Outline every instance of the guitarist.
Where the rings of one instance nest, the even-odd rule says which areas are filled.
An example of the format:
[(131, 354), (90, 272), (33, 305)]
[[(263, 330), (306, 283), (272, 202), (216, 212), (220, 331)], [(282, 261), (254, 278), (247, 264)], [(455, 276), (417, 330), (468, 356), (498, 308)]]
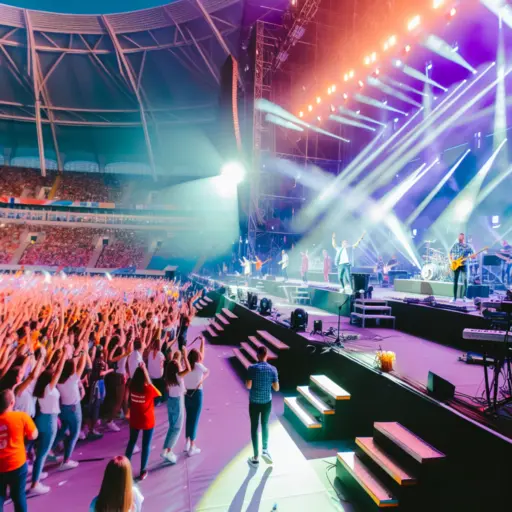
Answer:
[(255, 256), (255, 260), (254, 262), (255, 266), (256, 274), (259, 278), (263, 278), (263, 274), (262, 269), (263, 265), (270, 261), (270, 257), (264, 261), (263, 261), (257, 256)]
[(332, 235), (332, 247), (336, 250), (335, 263), (338, 269), (338, 275), (341, 286), (340, 292), (350, 294), (352, 293), (351, 275), (351, 262), (348, 250), (349, 248), (356, 249), (364, 236), (364, 232), (361, 238), (354, 244), (351, 246), (347, 240), (343, 240), (340, 247), (336, 243), (336, 236), (334, 232)]
[(394, 285), (394, 274), (392, 275), (389, 274), (389, 271), (393, 269), (399, 265), (399, 263), (398, 259), (396, 255), (392, 255), (391, 257), (384, 268), (384, 275), (387, 276), (390, 287)]
[(512, 268), (512, 246), (505, 240), (501, 240), (501, 246), (499, 257), (504, 260), (502, 268), (502, 282), (510, 287), (512, 278), (511, 272)]
[(467, 281), (468, 269), (468, 259), (476, 257), (475, 256), (473, 248), (465, 242), (465, 233), (460, 233), (458, 237), (458, 241), (453, 245), (450, 251), (450, 260), (455, 260), (461, 258), (468, 258), (463, 264), (454, 271), (454, 282), (453, 289), (454, 295), (451, 301), (453, 304), (457, 299), (459, 277), (462, 272), (463, 276), (463, 287), (462, 291), (463, 301), (467, 302), (467, 296), (466, 298), (468, 279)]

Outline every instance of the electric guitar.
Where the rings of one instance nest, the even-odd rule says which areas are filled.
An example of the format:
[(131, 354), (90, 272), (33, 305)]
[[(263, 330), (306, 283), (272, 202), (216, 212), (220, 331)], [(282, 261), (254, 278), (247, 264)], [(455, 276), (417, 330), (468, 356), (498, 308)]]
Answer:
[(261, 270), (261, 269), (263, 266), (264, 265), (270, 261), (271, 261), (272, 258), (268, 258), (268, 259), (262, 262), (261, 260), (258, 260), (254, 262), (256, 270), (257, 271)]
[(489, 249), (489, 247), (487, 246), (477, 252), (467, 256), (462, 256), (458, 258), (454, 259), (450, 259), (450, 267), (452, 271), (455, 271), (463, 266), (467, 260), (471, 258), (472, 259), (476, 258), (477, 255)]
[(383, 271), (384, 274), (388, 274), (390, 270), (394, 268), (394, 267), (399, 265), (398, 261), (397, 263), (392, 264), (390, 265), (384, 266)]
[(502, 255), (502, 254), (497, 253), (494, 255), (501, 259), (507, 264), (512, 263), (512, 258), (507, 258), (507, 257)]

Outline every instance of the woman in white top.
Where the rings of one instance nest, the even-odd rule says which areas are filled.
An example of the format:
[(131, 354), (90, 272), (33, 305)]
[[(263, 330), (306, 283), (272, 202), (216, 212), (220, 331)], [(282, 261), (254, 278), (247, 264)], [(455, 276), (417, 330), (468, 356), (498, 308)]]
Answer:
[(185, 367), (182, 371), (179, 358), (174, 358), (168, 362), (165, 374), (165, 382), (167, 393), (167, 403), (169, 426), (164, 443), (163, 451), (161, 455), (165, 460), (175, 465), (178, 457), (172, 452), (180, 435), (183, 423), (184, 411), (184, 395), (186, 390), (183, 379), (191, 370), (188, 360), (186, 347), (183, 347), (182, 351)]
[(151, 345), (151, 348), (148, 357), (148, 366), (147, 366), (149, 375), (153, 384), (161, 394), (161, 396), (154, 399), (156, 405), (162, 403), (165, 399), (164, 367), (165, 357), (161, 350), (161, 344), (160, 333), (157, 334)]
[(32, 480), (31, 493), (38, 494), (45, 494), (50, 491), (50, 487), (43, 485), (40, 481), (42, 470), (49, 452), (54, 442), (57, 432), (57, 422), (60, 411), (59, 401), (60, 397), (60, 393), (56, 386), (60, 378), (66, 359), (66, 350), (63, 350), (59, 361), (54, 369), (46, 369), (38, 378), (34, 391), (34, 396), (39, 399), (40, 413), (37, 417), (35, 422), (39, 433), (36, 451), (36, 456), (32, 476)]
[[(79, 359), (77, 365), (74, 358), (66, 360), (57, 388), (60, 394), (61, 404), (61, 410), (60, 415), (61, 425), (58, 431), (54, 442), (54, 446), (63, 440), (65, 445), (64, 456), (60, 470), (74, 469), (78, 466), (78, 462), (70, 459), (79, 436), (82, 420), (82, 416), (81, 401), (83, 397), (80, 386), (81, 376), (85, 368), (87, 357), (85, 350), (81, 350), (78, 355)], [(66, 437), (66, 433), (69, 429), (69, 437)]]
[(203, 396), (202, 384), (209, 374), (209, 370), (202, 364), (204, 357), (204, 337), (201, 337), (200, 349), (192, 349), (188, 355), (188, 360), (190, 364), (191, 370), (184, 378), (184, 382), (186, 389), (185, 399), (186, 421), (186, 442), (185, 451), (191, 456), (198, 454), (201, 450), (196, 446), (195, 442), (197, 434), (198, 423), (202, 408)]
[(107, 465), (99, 494), (92, 501), (89, 512), (141, 512), (144, 498), (138, 489), (133, 484), (132, 470), (130, 462), (125, 456), (115, 456)]

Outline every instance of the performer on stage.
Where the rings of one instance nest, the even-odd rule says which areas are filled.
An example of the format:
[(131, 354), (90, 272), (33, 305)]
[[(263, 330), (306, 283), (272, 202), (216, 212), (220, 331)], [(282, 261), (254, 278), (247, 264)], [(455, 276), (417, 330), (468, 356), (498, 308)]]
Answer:
[(451, 302), (456, 302), (457, 298), (459, 276), (462, 272), (463, 283), (463, 287), (462, 291), (463, 301), (467, 302), (466, 292), (467, 294), (468, 258), (475, 258), (474, 250), (469, 244), (465, 243), (465, 233), (460, 233), (458, 237), (458, 241), (453, 245), (450, 251), (450, 260), (453, 261), (462, 258), (467, 258), (460, 267), (454, 270), (454, 283), (453, 290), (454, 294)]
[(263, 273), (262, 268), (271, 258), (266, 259), (268, 260), (263, 261), (257, 256), (255, 256), (255, 262), (254, 260), (256, 274), (259, 278), (263, 278)]
[(398, 260), (396, 255), (394, 253), (388, 261), (383, 270), (384, 275), (388, 276), (389, 287), (394, 285), (394, 275), (389, 275), (389, 271), (395, 268), (399, 265), (399, 260)]
[(384, 261), (382, 256), (379, 256), (374, 270), (377, 274), (378, 282), (381, 287), (383, 286), (384, 276)]
[(283, 248), (282, 253), (282, 255), (281, 260), (277, 263), (282, 266), (281, 267), (281, 272), (285, 282), (288, 280), (287, 267), (288, 269), (289, 261), (289, 257), (285, 250)]
[(347, 240), (343, 240), (341, 246), (336, 246), (336, 234), (332, 233), (332, 246), (336, 251), (335, 264), (338, 270), (338, 275), (341, 286), (340, 292), (350, 294), (352, 293), (351, 274), (350, 268), (351, 266), (348, 249), (351, 247), (352, 249), (357, 248), (364, 236), (364, 232), (361, 238), (354, 244), (351, 246)]
[(502, 280), (503, 284), (510, 286), (512, 283), (512, 247), (506, 240), (502, 240), (501, 243), (502, 246), (500, 250), (500, 254), (503, 260), (502, 271)]
[(329, 281), (329, 273), (331, 268), (332, 260), (329, 255), (327, 250), (323, 250), (323, 270), (324, 282), (328, 283)]
[(243, 271), (243, 275), (248, 278), (251, 274), (251, 268), (252, 262), (244, 256), (242, 260), (240, 260), (240, 264), (242, 267)]
[(307, 277), (309, 266), (309, 258), (308, 251), (306, 248), (305, 252), (301, 252), (301, 276), (304, 283), (307, 283), (308, 279), (308, 275)]

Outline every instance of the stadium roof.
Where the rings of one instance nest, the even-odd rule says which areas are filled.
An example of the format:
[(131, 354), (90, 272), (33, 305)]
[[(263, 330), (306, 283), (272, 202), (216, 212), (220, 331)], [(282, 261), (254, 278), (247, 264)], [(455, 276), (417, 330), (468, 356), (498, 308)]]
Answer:
[[(170, 125), (186, 126), (215, 121), (217, 111), (221, 68), (229, 54), (237, 54), (244, 0), (177, 0), (171, 3), (133, 12), (109, 14), (62, 14), (31, 10), (0, 4), (0, 120), (41, 124), (41, 132), (46, 140), (49, 131), (52, 144), (59, 153), (54, 134), (68, 126), (110, 126), (143, 128), (145, 134)], [(38, 1), (37, 5), (45, 9), (45, 2)]]

